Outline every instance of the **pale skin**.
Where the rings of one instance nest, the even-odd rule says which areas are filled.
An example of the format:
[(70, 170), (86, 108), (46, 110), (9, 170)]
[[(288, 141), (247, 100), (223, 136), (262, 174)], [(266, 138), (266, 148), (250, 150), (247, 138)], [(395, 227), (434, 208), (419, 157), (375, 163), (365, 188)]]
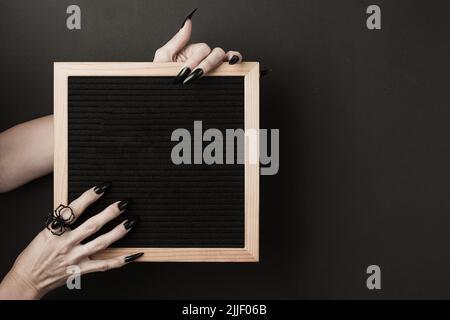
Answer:
[[(91, 218), (75, 229), (66, 231), (60, 236), (56, 236), (47, 229), (42, 230), (19, 256), (11, 269), (0, 284), (0, 299), (39, 299), (53, 289), (65, 284), (68, 277), (67, 268), (72, 265), (79, 266), (83, 274), (119, 268), (127, 264), (124, 256), (101, 260), (94, 259), (93, 255), (107, 247), (124, 236), (130, 231), (125, 228), (123, 222), (110, 231), (86, 243), (80, 242), (96, 232), (106, 223), (120, 216), (122, 212), (117, 203), (113, 203), (104, 210)], [(0, 192), (7, 192), (53, 171), (53, 116), (49, 115), (14, 126), (0, 134)], [(153, 62), (179, 62), (193, 71), (201, 68), (205, 75), (224, 62), (238, 59), (237, 63), (242, 62), (242, 55), (236, 51), (225, 52), (222, 48), (211, 48), (205, 43), (197, 43), (189, 44), (192, 32), (192, 22), (189, 18), (175, 36), (155, 52)], [(70, 204), (76, 220), (86, 208), (100, 198), (104, 194), (97, 194), (92, 187)], [(66, 208), (63, 215), (69, 215)]]
[[(118, 202), (112, 204), (96, 215), (92, 217), (75, 229), (65, 231), (61, 236), (56, 236), (47, 229), (42, 230), (19, 256), (16, 260), (12, 268), (3, 280), (0, 286), (0, 299), (39, 299), (51, 290), (64, 284), (70, 274), (68, 268), (75, 265), (79, 267), (82, 274), (108, 270), (121, 267), (126, 264), (125, 256), (119, 256), (111, 259), (97, 260), (91, 257), (96, 253), (106, 248), (111, 244), (126, 235), (129, 231), (125, 227), (123, 222), (110, 231), (82, 245), (81, 242), (98, 231), (108, 222), (118, 217), (124, 211), (119, 209)], [(70, 204), (75, 216), (74, 222), (84, 211), (87, 207), (101, 197), (103, 193), (99, 195), (91, 188)], [(67, 209), (63, 214), (68, 214)]]

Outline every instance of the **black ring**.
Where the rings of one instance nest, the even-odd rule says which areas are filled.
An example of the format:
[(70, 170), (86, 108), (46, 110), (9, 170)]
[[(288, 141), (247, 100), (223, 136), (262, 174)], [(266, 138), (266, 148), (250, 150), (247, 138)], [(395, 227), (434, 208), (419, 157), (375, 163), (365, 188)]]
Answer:
[[(46, 222), (46, 228), (53, 234), (59, 236), (63, 234), (67, 229), (70, 229), (69, 225), (74, 221), (75, 216), (73, 211), (71, 207), (61, 204), (54, 210), (54, 213), (50, 213), (47, 217)], [(65, 209), (70, 209), (70, 216), (66, 219), (62, 218), (61, 211)]]

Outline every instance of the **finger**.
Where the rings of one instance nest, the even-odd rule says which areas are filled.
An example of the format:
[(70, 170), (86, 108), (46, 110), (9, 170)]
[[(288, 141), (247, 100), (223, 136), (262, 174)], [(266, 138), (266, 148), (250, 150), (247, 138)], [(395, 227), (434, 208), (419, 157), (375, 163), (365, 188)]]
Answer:
[(116, 202), (110, 205), (101, 212), (94, 216), (90, 218), (73, 231), (71, 233), (72, 240), (75, 242), (80, 242), (84, 239), (97, 232), (108, 222), (114, 219), (120, 215), (125, 210), (129, 203), (128, 201), (119, 201), (121, 202)]
[(226, 56), (224, 50), (220, 48), (214, 48), (208, 56), (200, 62), (196, 68), (183, 82), (183, 84), (188, 84), (193, 82), (200, 78), (205, 74), (216, 68), (221, 65)]
[(81, 269), (82, 274), (84, 274), (96, 272), (101, 272), (113, 269), (119, 268), (126, 264), (124, 255), (119, 257), (102, 260), (92, 260), (86, 263), (85, 266), (82, 266)]
[(184, 48), (188, 43), (190, 39), (192, 32), (192, 22), (190, 18), (185, 21), (183, 26), (165, 45), (160, 48), (156, 50), (153, 62), (169, 62), (173, 61), (176, 54)]
[(180, 83), (184, 81), (191, 73), (191, 71), (195, 69), (211, 52), (210, 47), (205, 43), (197, 43), (189, 46), (189, 56), (183, 66), (181, 70), (175, 78), (174, 83)]
[(82, 274), (88, 273), (104, 271), (119, 268), (127, 264), (136, 260), (144, 255), (143, 251), (130, 255), (125, 255), (109, 259), (103, 260), (92, 260), (87, 263), (82, 269)]
[(108, 232), (85, 244), (80, 246), (81, 254), (83, 256), (90, 256), (109, 247), (113, 243), (122, 238), (128, 233), (135, 224), (137, 220), (135, 218), (131, 218), (116, 226), (114, 229)]
[[(110, 183), (102, 183), (86, 191), (80, 196), (69, 204), (69, 206), (72, 210), (74, 215), (74, 219), (69, 222), (72, 223), (92, 204), (100, 198), (104, 193), (111, 185)], [(62, 209), (61, 212), (61, 216), (66, 220), (70, 218), (70, 209)]]
[(242, 62), (243, 60), (243, 58), (240, 52), (236, 51), (228, 51), (226, 54), (225, 62), (226, 61), (228, 61), (230, 65), (231, 65)]

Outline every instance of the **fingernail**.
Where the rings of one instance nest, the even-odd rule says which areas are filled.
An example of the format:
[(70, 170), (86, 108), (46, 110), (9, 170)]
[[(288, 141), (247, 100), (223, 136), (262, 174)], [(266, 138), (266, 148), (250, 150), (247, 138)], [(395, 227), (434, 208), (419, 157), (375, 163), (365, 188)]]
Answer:
[(189, 75), (183, 82), (183, 84), (188, 84), (193, 82), (200, 78), (203, 74), (204, 73), (202, 69), (201, 68), (197, 68), (199, 69), (196, 69), (191, 73)]
[(144, 255), (144, 253), (142, 252), (138, 253), (132, 255), (126, 256), (124, 260), (125, 262), (126, 263), (131, 262), (135, 260)]
[(123, 200), (119, 202), (118, 205), (119, 210), (123, 211), (124, 210), (126, 209), (129, 204), (129, 200)]
[(198, 8), (195, 8), (194, 10), (189, 13), (183, 21), (182, 26), (181, 24), (181, 28), (183, 28), (187, 20), (192, 18), (192, 17)]
[(265, 70), (261, 70), (260, 73), (260, 77), (263, 77), (272, 72), (272, 69), (263, 69)]
[(132, 217), (128, 219), (124, 222), (124, 228), (127, 230), (131, 229), (136, 223), (137, 222), (137, 218), (133, 217)]
[(229, 64), (232, 65), (236, 64), (239, 60), (239, 57), (237, 55), (233, 55), (231, 59), (229, 60)]
[(175, 78), (174, 81), (175, 85), (176, 84), (183, 82), (186, 78), (191, 72), (191, 69), (189, 67), (185, 67), (181, 69), (181, 70)]
[(105, 192), (111, 185), (110, 183), (106, 182), (107, 183), (102, 183), (96, 186), (95, 185), (94, 191), (95, 193), (100, 195), (101, 194)]

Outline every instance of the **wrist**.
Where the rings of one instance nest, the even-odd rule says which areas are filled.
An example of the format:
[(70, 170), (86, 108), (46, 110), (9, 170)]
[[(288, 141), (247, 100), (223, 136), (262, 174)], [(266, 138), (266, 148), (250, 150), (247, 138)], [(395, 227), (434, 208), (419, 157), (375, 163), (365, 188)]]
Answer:
[(31, 282), (17, 273), (12, 269), (4, 278), (0, 285), (0, 298), (10, 300), (35, 300), (39, 299), (43, 297), (45, 293), (41, 290), (37, 289)]

